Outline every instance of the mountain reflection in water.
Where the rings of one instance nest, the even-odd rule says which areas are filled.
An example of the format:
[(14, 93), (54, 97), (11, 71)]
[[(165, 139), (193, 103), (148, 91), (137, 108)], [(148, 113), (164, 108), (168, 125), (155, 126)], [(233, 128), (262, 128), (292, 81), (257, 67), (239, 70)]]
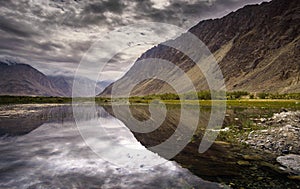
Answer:
[[(166, 118), (159, 128), (149, 133), (145, 133), (133, 132), (135, 138), (150, 150), (164, 157), (165, 153), (152, 147), (162, 143), (170, 138), (171, 136), (176, 138), (174, 144), (171, 148), (181, 144), (185, 137), (190, 137), (188, 144), (172, 159), (182, 166), (189, 169), (192, 173), (204, 179), (215, 182), (224, 183), (235, 188), (298, 188), (297, 181), (290, 180), (285, 173), (279, 172), (273, 166), (276, 162), (276, 155), (258, 150), (233, 142), (224, 142), (222, 137), (217, 139), (207, 151), (199, 154), (198, 149), (208, 124), (211, 114), (212, 109), (209, 107), (201, 107), (200, 112), (200, 116), (193, 111), (197, 106), (190, 105), (188, 116), (189, 119), (185, 121), (185, 126), (178, 131), (177, 126), (181, 116), (181, 105), (166, 105), (167, 110)], [(246, 123), (250, 124), (252, 119), (261, 118), (266, 118), (280, 111), (280, 109), (272, 108), (253, 108), (229, 107), (226, 111), (226, 116), (222, 128), (229, 127), (229, 126), (238, 128), (239, 132), (245, 133), (245, 129), (248, 129)], [(125, 107), (120, 106), (114, 108), (121, 112), (117, 118), (130, 128), (131, 122), (128, 118), (130, 113), (138, 120), (142, 121), (150, 118), (149, 105), (134, 105), (130, 106), (130, 112), (121, 110)], [(199, 119), (198, 126), (192, 137), (184, 134), (192, 129), (188, 121)], [(232, 137), (236, 137), (236, 132), (230, 129), (221, 134), (227, 135)], [(115, 114), (111, 106), (104, 106), (104, 109), (112, 115)], [(158, 115), (163, 113), (160, 108), (156, 109)], [(246, 161), (244, 157), (250, 157), (250, 162)], [(266, 178), (267, 180), (260, 178)]]
[[(82, 138), (74, 121), (71, 106), (56, 106), (17, 105), (13, 106), (1, 107), (0, 116), (0, 133), (2, 136), (0, 140), (0, 188), (194, 188), (220, 188), (219, 184), (207, 182), (194, 175), (187, 170), (182, 168), (175, 162), (169, 161), (147, 169), (143, 167), (130, 170), (113, 164), (100, 158), (88, 147)], [(109, 129), (116, 121), (121, 122), (106, 112), (102, 107), (97, 106), (97, 114), (92, 114), (88, 111), (84, 111), (84, 106), (81, 116), (75, 120), (83, 123), (88, 126), (95, 124), (97, 119), (105, 119), (106, 129)], [(119, 124), (120, 127), (124, 127), (121, 134), (116, 131), (114, 140), (124, 144), (129, 142), (137, 147), (144, 148), (134, 137), (134, 135), (126, 128), (124, 124)], [(152, 158), (163, 159), (149, 151), (149, 154)], [(98, 142), (102, 140), (110, 140), (110, 138), (103, 137), (97, 140)], [(143, 140), (136, 136), (138, 140)]]

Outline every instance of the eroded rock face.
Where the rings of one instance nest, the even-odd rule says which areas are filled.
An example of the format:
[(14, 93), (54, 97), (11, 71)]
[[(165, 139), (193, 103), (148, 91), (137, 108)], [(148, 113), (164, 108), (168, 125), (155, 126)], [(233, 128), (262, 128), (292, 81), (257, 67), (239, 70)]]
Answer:
[(288, 153), (300, 154), (300, 110), (295, 112), (283, 112), (275, 114), (272, 118), (270, 118), (262, 123), (262, 127), (267, 129), (261, 130), (253, 131), (249, 134), (247, 139), (243, 141), (248, 144), (255, 148), (264, 150), (280, 155)]
[(51, 80), (45, 75), (36, 69), (29, 65), (20, 63), (13, 62), (9, 64), (0, 59), (0, 95), (5, 95), (28, 96), (64, 96), (63, 92), (59, 90)]
[(300, 155), (292, 154), (288, 154), (290, 155), (280, 156), (276, 158), (277, 162), (291, 170), (293, 172), (299, 175), (300, 175)]
[[(259, 5), (255, 5), (247, 6), (220, 19), (208, 20), (202, 21), (188, 31), (192, 33), (204, 42), (217, 60), (225, 80), (227, 90), (232, 91), (242, 90), (252, 92), (279, 92), (283, 93), (300, 92), (300, 67), (299, 60), (300, 32), (298, 27), (300, 18), (299, 15), (300, 5), (298, 0), (275, 0)], [(181, 68), (194, 83), (196, 90), (208, 90), (206, 79), (203, 74), (195, 69), (195, 63), (188, 57), (177, 50), (160, 44), (144, 53), (138, 60), (146, 59), (150, 58), (163, 59), (173, 63)], [(119, 80), (105, 89), (101, 94), (103, 96), (109, 96), (113, 85), (118, 86), (119, 93), (122, 94), (122, 89), (127, 87), (137, 77), (149, 74), (148, 64), (141, 64), (137, 61), (127, 73)], [(136, 95), (159, 94), (173, 92), (171, 87), (167, 87), (167, 83), (155, 79), (142, 81), (131, 93)], [(184, 86), (186, 85), (181, 78), (175, 78), (178, 85)], [(149, 62), (153, 68), (157, 61)], [(174, 40), (183, 46), (179, 38)], [(162, 74), (169, 74), (169, 70), (164, 70)]]

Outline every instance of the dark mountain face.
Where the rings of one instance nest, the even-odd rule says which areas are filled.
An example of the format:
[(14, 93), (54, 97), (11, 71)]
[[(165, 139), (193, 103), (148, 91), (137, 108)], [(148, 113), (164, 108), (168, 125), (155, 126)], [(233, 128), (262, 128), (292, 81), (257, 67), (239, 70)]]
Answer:
[(11, 64), (8, 64), (4, 62), (0, 62), (0, 95), (15, 95), (19, 96), (22, 95), (27, 96), (25, 95), (34, 96), (65, 96), (63, 92), (54, 85), (48, 77), (34, 68), (26, 64), (19, 64), (15, 63)]
[[(300, 52), (300, 4), (298, 0), (275, 0), (259, 5), (253, 5), (247, 6), (220, 19), (202, 21), (188, 31), (192, 33), (205, 43), (216, 59), (222, 71), (225, 81), (227, 90), (231, 91), (240, 90), (245, 90), (251, 92), (300, 92), (300, 64), (299, 60)], [(204, 77), (200, 72), (196, 72), (195, 64), (191, 59), (175, 49), (160, 44), (144, 53), (138, 60), (150, 58), (162, 59), (167, 60), (177, 65), (188, 75), (195, 85), (196, 90), (207, 90), (208, 86)], [(173, 92), (171, 88), (165, 83), (154, 79), (150, 81), (141, 82), (131, 93), (133, 95), (141, 95), (157, 93)], [(137, 61), (124, 77), (117, 81), (115, 85), (121, 86), (125, 86), (138, 75), (146, 75), (148, 70), (145, 67), (137, 65)], [(109, 95), (112, 88), (112, 84), (103, 91), (102, 96)], [(176, 83), (184, 85), (179, 78)]]
[[(47, 76), (42, 73), (36, 69), (26, 64), (22, 64), (11, 61), (7, 60), (0, 62), (0, 95), (30, 96), (61, 96), (72, 97), (72, 89), (74, 81), (74, 77), (62, 76)], [(93, 96), (98, 93), (102, 91), (110, 82), (101, 82), (97, 83), (87, 78), (78, 77), (76, 80), (80, 89), (77, 95), (82, 97), (89, 96)], [(95, 92), (94, 94), (93, 89)]]
[(193, 33), (201, 39), (210, 49), (214, 53), (223, 47), (232, 42), (230, 49), (219, 63), (225, 78), (228, 90), (246, 90), (256, 92), (260, 91), (275, 92), (290, 92), (299, 91), (300, 87), (300, 61), (299, 63), (300, 41), (299, 37), (300, 31), (300, 3), (296, 0), (273, 0), (272, 2), (259, 5), (247, 6), (240, 10), (227, 16), (223, 19), (201, 22), (189, 31)]

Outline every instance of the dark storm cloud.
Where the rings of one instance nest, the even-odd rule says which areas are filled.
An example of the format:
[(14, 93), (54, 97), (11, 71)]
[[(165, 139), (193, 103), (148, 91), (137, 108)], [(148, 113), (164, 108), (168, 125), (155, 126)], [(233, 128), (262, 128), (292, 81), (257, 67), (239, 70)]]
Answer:
[(27, 25), (17, 20), (5, 18), (6, 17), (2, 17), (0, 20), (0, 29), (3, 31), (16, 36), (23, 37), (30, 37), (33, 35), (37, 35), (39, 34)]
[(163, 22), (177, 25), (183, 27), (192, 27), (191, 23), (183, 24), (187, 21), (190, 21), (197, 18), (197, 21), (208, 18), (214, 18), (223, 16), (228, 13), (244, 5), (258, 3), (262, 2), (262, 0), (217, 0), (213, 1), (205, 0), (195, 1), (191, 3), (189, 1), (181, 0), (172, 0), (168, 1), (170, 4), (162, 9), (157, 9), (153, 7), (153, 3), (149, 0), (145, 0), (139, 1), (137, 0), (137, 6), (136, 11), (138, 14), (134, 17), (137, 19), (147, 19), (156, 22)]
[(46, 63), (47, 61), (51, 61), (48, 63), (55, 62), (63, 62), (78, 63), (77, 61), (79, 57), (74, 53), (73, 57), (57, 56), (51, 56), (51, 55), (55, 49), (55, 48), (59, 48), (62, 52), (64, 48), (65, 49), (62, 45), (49, 42), (41, 43), (33, 42), (29, 42), (25, 40), (21, 39), (19, 39), (9, 38), (5, 40), (1, 40), (0, 47), (0, 53), (4, 54), (4, 53), (13, 57), (17, 57), (19, 56), (31, 61), (32, 60), (37, 60), (41, 62), (39, 63)]
[(75, 19), (69, 19), (64, 23), (67, 24), (68, 26), (85, 27), (92, 25), (107, 25), (106, 21), (106, 17), (102, 14), (82, 14), (78, 17), (73, 18)]
[[(101, 25), (107, 27), (111, 26), (109, 22), (107, 22), (107, 18), (104, 13), (112, 13), (116, 15), (122, 15), (126, 6), (123, 2), (122, 0), (110, 0), (108, 1), (104, 1), (88, 2), (84, 5), (80, 14), (76, 14), (75, 11), (69, 11), (66, 13), (64, 22), (62, 24), (75, 27), (86, 27), (92, 25)], [(122, 26), (120, 19), (118, 19), (114, 18), (114, 23), (120, 23)]]
[(0, 2), (0, 6), (3, 7), (12, 7), (13, 4), (11, 0), (3, 0), (1, 1)]
[(83, 13), (102, 13), (106, 11), (112, 12), (118, 14), (122, 14), (123, 10), (125, 7), (123, 1), (119, 0), (111, 0), (109, 1), (104, 1), (93, 3), (90, 4), (85, 7)]

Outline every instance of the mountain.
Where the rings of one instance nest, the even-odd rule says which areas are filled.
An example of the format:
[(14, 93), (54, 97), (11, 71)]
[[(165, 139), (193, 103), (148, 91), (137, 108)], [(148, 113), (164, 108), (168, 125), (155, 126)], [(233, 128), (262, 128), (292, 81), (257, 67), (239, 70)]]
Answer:
[[(220, 19), (214, 19), (202, 21), (190, 29), (189, 31), (204, 42), (216, 59), (223, 74), (227, 90), (230, 91), (243, 90), (251, 92), (277, 92), (281, 93), (294, 92), (300, 92), (300, 30), (300, 4), (298, 0), (274, 0), (270, 2), (265, 2), (259, 5), (249, 5)], [(106, 88), (100, 95), (105, 96), (110, 95), (113, 85), (118, 87), (118, 94), (122, 94), (123, 90), (139, 77), (141, 78), (151, 70), (151, 66), (155, 66), (155, 60), (147, 65), (140, 62), (142, 60), (153, 58), (167, 60), (180, 67), (192, 81), (197, 90), (207, 90), (208, 86), (205, 77), (197, 69), (194, 62), (184, 54), (175, 49), (169, 47), (162, 43), (145, 52), (134, 64), (130, 70), (120, 79)], [(131, 92), (132, 95), (160, 94), (175, 91), (168, 84), (160, 80), (155, 79), (146, 79), (138, 84)], [(176, 85), (186, 86), (182, 78), (174, 78)], [(180, 45), (181, 36), (174, 40)], [(166, 75), (171, 74), (166, 71)]]
[[(111, 82), (112, 81), (102, 81), (98, 82), (82, 77), (76, 77), (75, 81), (79, 89), (76, 90), (76, 96), (84, 97), (93, 96), (103, 91)], [(50, 79), (55, 85), (58, 89), (62, 90), (66, 97), (67, 96), (72, 96), (72, 90), (74, 81), (74, 77), (66, 76), (49, 76)]]
[[(31, 66), (27, 64), (20, 63), (17, 61), (6, 59), (2, 59), (4, 60), (0, 60), (0, 95), (27, 96), (59, 96), (72, 97), (72, 89), (74, 81), (74, 78), (69, 76), (48, 76), (39, 71)], [(86, 97), (87, 96), (94, 96), (93, 90), (95, 90), (96, 94), (101, 92), (105, 87), (111, 83), (110, 81), (95, 82), (87, 78), (81, 77), (76, 77), (76, 83), (78, 84), (79, 90), (76, 90), (77, 92), (76, 96)]]
[(65, 96), (62, 90), (58, 89), (52, 81), (45, 75), (36, 69), (26, 64), (22, 64), (6, 60), (8, 61), (0, 61), (0, 95), (4, 95), (27, 96)]

